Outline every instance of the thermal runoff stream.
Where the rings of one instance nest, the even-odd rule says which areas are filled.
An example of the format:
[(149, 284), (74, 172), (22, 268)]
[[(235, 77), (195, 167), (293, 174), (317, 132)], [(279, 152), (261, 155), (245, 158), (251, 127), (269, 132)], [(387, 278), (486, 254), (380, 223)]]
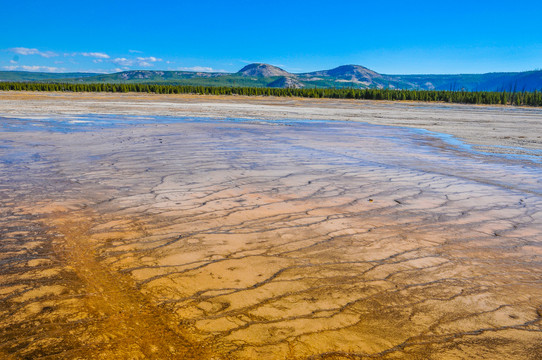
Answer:
[(542, 172), (539, 155), (493, 155), (479, 152), (451, 138), (421, 130), (338, 121), (274, 121), (137, 116), (56, 116), (0, 117), (0, 357), (4, 359), (340, 359), (540, 359), (542, 352)]

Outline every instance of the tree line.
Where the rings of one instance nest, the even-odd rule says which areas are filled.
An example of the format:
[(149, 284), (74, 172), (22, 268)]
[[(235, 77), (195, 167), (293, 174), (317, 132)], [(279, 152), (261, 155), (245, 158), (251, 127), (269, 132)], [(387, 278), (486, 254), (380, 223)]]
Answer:
[(0, 90), (11, 91), (45, 91), (68, 92), (102, 92), (125, 93), (129, 92), (167, 94), (233, 95), (319, 98), (403, 101), (440, 102), (471, 104), (533, 106), (542, 106), (542, 91), (529, 92), (503, 91), (499, 92), (479, 91), (412, 90), (374, 89), (364, 89), (342, 88), (338, 89), (318, 88), (304, 88), (300, 89), (288, 88), (245, 87), (207, 86), (179, 85), (140, 84), (90, 83), (86, 84), (58, 83), (10, 82), (0, 82)]

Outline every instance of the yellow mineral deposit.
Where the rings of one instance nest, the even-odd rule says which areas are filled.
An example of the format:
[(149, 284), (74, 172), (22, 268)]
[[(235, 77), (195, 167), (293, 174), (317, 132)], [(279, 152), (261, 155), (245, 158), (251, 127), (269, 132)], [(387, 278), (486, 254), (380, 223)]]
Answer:
[[(0, 134), (0, 357), (8, 359), (465, 359), (539, 359), (542, 355), (542, 203), (540, 158), (491, 156), (447, 143), (446, 139), (409, 129), (332, 121), (229, 121), (152, 118), (11, 114), (0, 119), (4, 127)], [(454, 109), (433, 109), (440, 119), (455, 114)]]

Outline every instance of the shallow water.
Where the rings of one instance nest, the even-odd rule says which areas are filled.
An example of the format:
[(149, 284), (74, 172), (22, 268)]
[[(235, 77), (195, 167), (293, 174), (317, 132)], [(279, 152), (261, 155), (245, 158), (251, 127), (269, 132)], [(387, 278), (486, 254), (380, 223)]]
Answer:
[(542, 171), (539, 154), (505, 156), (482, 153), (450, 137), (420, 130), (335, 121), (278, 121), (89, 115), (16, 118), (0, 118), (0, 235), (0, 356), (19, 358), (230, 358), (237, 359), (330, 358), (500, 358), (537, 359), (542, 352)]

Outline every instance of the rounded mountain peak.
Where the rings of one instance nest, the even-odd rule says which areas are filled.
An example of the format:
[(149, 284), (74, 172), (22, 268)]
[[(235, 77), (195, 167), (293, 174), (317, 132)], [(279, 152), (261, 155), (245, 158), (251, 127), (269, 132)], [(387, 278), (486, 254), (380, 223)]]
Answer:
[(291, 74), (286, 71), (278, 67), (272, 65), (261, 63), (254, 63), (246, 66), (241, 69), (238, 74), (245, 76), (268, 77), (279, 76), (288, 76)]
[(358, 75), (368, 75), (375, 76), (379, 75), (379, 74), (365, 67), (358, 65), (343, 65), (336, 68), (327, 71), (328, 74), (332, 76)]

